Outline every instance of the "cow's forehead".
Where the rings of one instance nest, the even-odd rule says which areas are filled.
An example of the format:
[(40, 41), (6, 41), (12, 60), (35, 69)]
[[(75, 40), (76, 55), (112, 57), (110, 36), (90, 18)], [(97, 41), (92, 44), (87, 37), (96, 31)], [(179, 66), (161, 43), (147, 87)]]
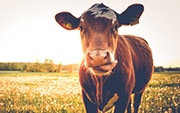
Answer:
[[(97, 18), (102, 17), (113, 21), (111, 22), (113, 23), (117, 20), (117, 16), (115, 12), (113, 12), (115, 11), (106, 6), (102, 4), (96, 4), (94, 5), (85, 12), (83, 14), (88, 13), (86, 12), (90, 12), (90, 15), (94, 16), (94, 18)], [(82, 22), (83, 20), (83, 16), (82, 14), (81, 20)]]

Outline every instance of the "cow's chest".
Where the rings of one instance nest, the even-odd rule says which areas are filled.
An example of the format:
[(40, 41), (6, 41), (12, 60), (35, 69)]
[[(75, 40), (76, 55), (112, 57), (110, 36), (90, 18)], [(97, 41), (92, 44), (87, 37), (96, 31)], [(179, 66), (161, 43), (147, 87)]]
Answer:
[[(93, 84), (94, 88), (93, 87), (91, 93), (87, 93), (87, 96), (89, 100), (97, 105), (98, 109), (102, 111), (103, 112), (107, 111), (108, 110), (113, 107), (116, 102), (118, 101), (119, 97), (118, 93), (117, 80), (115, 77), (108, 77), (104, 76), (106, 77), (100, 76), (102, 77), (97, 76), (93, 76), (91, 77), (92, 79), (92, 86)], [(89, 90), (88, 88), (87, 90)]]

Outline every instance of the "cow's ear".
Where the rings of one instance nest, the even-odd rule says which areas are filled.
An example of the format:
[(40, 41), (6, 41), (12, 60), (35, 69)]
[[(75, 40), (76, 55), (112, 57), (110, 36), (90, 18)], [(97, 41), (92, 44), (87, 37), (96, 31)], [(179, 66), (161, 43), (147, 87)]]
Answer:
[(144, 10), (144, 6), (140, 4), (134, 4), (130, 6), (124, 11), (124, 12), (119, 15), (118, 16), (118, 21), (120, 25), (134, 25), (139, 23), (139, 19), (141, 15)]
[(55, 18), (57, 22), (58, 23), (64, 28), (68, 30), (72, 30), (77, 28), (79, 26), (79, 22), (80, 20), (81, 19), (77, 18), (70, 13), (68, 12), (62, 12), (57, 14), (56, 13)]

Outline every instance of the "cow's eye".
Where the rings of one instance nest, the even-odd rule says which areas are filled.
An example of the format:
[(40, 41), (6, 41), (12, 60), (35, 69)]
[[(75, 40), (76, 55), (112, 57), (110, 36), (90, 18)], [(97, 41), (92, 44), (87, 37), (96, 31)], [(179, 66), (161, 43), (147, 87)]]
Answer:
[(118, 28), (117, 26), (116, 26), (112, 28), (112, 34), (115, 34), (113, 35), (117, 34)]
[(83, 27), (82, 26), (79, 27), (81, 32), (82, 30), (83, 32)]
[(118, 27), (116, 26), (112, 28), (112, 31), (113, 33), (117, 31), (118, 29)]

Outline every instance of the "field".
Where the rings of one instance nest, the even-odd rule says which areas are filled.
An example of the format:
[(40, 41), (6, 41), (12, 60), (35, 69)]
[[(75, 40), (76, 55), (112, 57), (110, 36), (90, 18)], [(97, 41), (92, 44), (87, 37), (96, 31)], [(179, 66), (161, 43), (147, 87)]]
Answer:
[[(14, 72), (0, 72), (0, 113), (31, 113), (53, 113), (85, 113), (82, 101), (80, 85), (79, 85), (77, 73), (36, 73)], [(180, 74), (167, 73), (161, 74), (158, 73), (154, 74), (150, 82), (143, 95), (141, 104), (139, 110), (140, 113), (180, 113)]]

